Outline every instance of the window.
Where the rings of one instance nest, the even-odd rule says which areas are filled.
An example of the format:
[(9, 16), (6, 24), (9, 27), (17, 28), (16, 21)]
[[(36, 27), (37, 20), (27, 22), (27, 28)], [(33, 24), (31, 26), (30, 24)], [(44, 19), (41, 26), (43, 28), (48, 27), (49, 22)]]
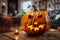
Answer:
[(30, 5), (31, 6), (32, 5), (32, 1), (25, 1), (27, 2), (23, 2), (21, 8), (25, 11), (23, 12), (28, 12), (28, 8), (26, 8)]

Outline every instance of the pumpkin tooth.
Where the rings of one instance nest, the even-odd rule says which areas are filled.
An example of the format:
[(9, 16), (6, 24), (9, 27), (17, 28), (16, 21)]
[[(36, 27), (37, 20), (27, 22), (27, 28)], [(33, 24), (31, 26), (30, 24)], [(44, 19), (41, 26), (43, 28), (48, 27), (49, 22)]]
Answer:
[(33, 26), (31, 25), (27, 27), (30, 28), (31, 31), (33, 28)]
[(44, 27), (44, 23), (43, 25), (39, 25), (39, 28), (43, 29)]
[(34, 29), (35, 31), (39, 30), (39, 28), (35, 27)]

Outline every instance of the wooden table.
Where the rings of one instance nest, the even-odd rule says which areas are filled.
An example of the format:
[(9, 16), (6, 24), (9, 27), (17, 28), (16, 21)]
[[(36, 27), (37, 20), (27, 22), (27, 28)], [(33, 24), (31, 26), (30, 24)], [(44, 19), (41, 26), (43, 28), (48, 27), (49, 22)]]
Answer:
[(14, 32), (3, 33), (3, 35), (4, 35), (12, 39), (13, 40), (60, 40), (60, 32), (54, 29), (50, 29), (49, 31), (42, 35), (34, 36), (28, 36), (27, 33), (26, 33), (23, 31), (21, 29), (19, 35), (14, 35)]

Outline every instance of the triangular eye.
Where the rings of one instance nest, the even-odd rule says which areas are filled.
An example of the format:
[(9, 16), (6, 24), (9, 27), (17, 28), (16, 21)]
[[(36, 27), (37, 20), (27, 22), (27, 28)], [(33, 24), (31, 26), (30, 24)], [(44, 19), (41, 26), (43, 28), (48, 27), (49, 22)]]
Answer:
[(39, 15), (38, 18), (42, 18), (42, 15)]
[(33, 16), (31, 15), (29, 15), (28, 18), (33, 18)]

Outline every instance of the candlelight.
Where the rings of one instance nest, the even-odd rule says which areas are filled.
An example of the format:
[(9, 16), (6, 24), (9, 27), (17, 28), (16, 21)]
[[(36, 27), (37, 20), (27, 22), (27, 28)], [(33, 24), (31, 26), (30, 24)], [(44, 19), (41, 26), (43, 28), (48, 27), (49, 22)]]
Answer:
[(19, 34), (19, 30), (17, 29), (15, 29), (14, 34)]
[(15, 32), (17, 33), (18, 32), (17, 28)]

